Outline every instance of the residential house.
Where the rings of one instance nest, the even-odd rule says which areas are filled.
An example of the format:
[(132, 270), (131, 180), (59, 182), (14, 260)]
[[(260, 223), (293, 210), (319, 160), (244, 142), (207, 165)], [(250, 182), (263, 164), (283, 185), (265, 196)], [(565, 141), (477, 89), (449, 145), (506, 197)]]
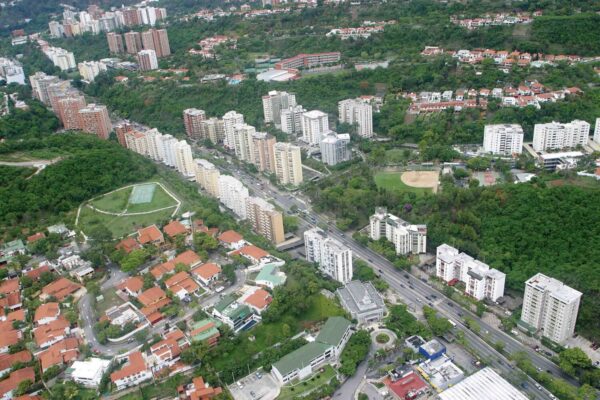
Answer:
[(172, 239), (179, 235), (183, 235), (187, 234), (187, 228), (180, 222), (176, 220), (174, 220), (169, 223), (163, 227), (163, 232)]
[(5, 321), (0, 323), (0, 331), (3, 333), (0, 336), (0, 354), (8, 353), (10, 350), (10, 346), (16, 345), (22, 338), (22, 333), (19, 331), (12, 328), (12, 322)]
[(36, 309), (34, 317), (34, 322), (37, 326), (44, 325), (56, 320), (60, 314), (60, 307), (59, 303), (54, 302), (50, 302), (41, 305)]
[(215, 282), (219, 279), (222, 269), (218, 264), (214, 263), (206, 263), (194, 268), (191, 272), (193, 277), (200, 281), (203, 285), (208, 286)]
[(128, 237), (122, 240), (115, 246), (117, 250), (122, 250), (126, 253), (128, 254), (132, 252), (133, 250), (140, 249), (142, 246), (138, 243), (136, 239), (132, 237)]
[(53, 297), (61, 302), (71, 295), (73, 296), (75, 300), (85, 293), (85, 288), (81, 285), (73, 282), (65, 278), (59, 278), (59, 279), (47, 285), (42, 289), (42, 293), (40, 295), (40, 300), (45, 301), (51, 297)]
[(111, 361), (98, 358), (92, 358), (85, 361), (76, 361), (71, 365), (69, 373), (70, 378), (75, 382), (87, 388), (97, 388), (100, 384), (104, 374), (109, 368)]
[(38, 232), (34, 234), (27, 237), (27, 240), (28, 244), (32, 244), (46, 237), (44, 233), (42, 232)]
[(251, 245), (246, 245), (235, 251), (229, 254), (234, 255), (240, 255), (252, 262), (254, 264), (258, 264), (263, 259), (269, 256), (269, 253), (262, 249), (256, 246), (249, 244)]
[(164, 238), (162, 233), (155, 224), (147, 227), (138, 230), (138, 242), (143, 245), (148, 244), (152, 244), (158, 246), (164, 243)]
[(4, 400), (13, 399), (14, 397), (14, 392), (18, 387), (20, 383), (26, 381), (35, 382), (35, 371), (33, 367), (28, 367), (20, 369), (14, 371), (5, 379), (0, 382), (0, 399)]
[(219, 242), (225, 247), (231, 250), (237, 250), (244, 246), (246, 243), (244, 240), (243, 236), (233, 230), (229, 230), (224, 232), (220, 235), (218, 237)]
[(263, 289), (259, 288), (248, 296), (244, 298), (241, 302), (249, 306), (254, 311), (259, 314), (266, 310), (273, 300), (273, 299), (270, 293)]
[(163, 290), (158, 287), (153, 287), (143, 292), (138, 296), (138, 300), (145, 306), (140, 310), (151, 324), (154, 324), (162, 319), (163, 317), (159, 310), (167, 305), (171, 303), (171, 301)]
[(166, 288), (182, 300), (187, 297), (191, 295), (197, 295), (200, 288), (198, 284), (194, 281), (188, 273), (184, 271), (182, 271), (169, 278), (165, 281)]
[(193, 341), (199, 341), (204, 342), (210, 347), (216, 345), (220, 336), (219, 330), (217, 329), (220, 323), (219, 321), (216, 321), (211, 318), (209, 318), (196, 322), (192, 323), (192, 328), (189, 334)]
[(276, 287), (284, 284), (287, 278), (285, 273), (279, 270), (277, 263), (270, 263), (265, 265), (264, 265), (255, 279), (255, 283), (260, 286), (268, 287), (272, 290)]
[(59, 366), (66, 365), (73, 361), (75, 361), (79, 355), (79, 340), (76, 338), (66, 338), (51, 345), (48, 349), (41, 353), (37, 354), (41, 364), (42, 372), (44, 372), (49, 368), (56, 365)]
[(117, 286), (117, 288), (128, 296), (137, 298), (142, 292), (144, 283), (142, 276), (134, 276), (128, 278)]
[(201, 376), (199, 377), (194, 377), (191, 384), (185, 386), (181, 386), (178, 388), (179, 398), (181, 400), (209, 400), (221, 394), (223, 390), (219, 387), (211, 387), (205, 382)]
[(33, 330), (34, 339), (38, 347), (42, 348), (46, 348), (68, 336), (70, 332), (70, 324), (63, 316), (59, 316), (56, 320), (50, 322), (44, 325), (39, 326)]
[(253, 326), (260, 321), (260, 317), (252, 312), (252, 310), (246, 305), (239, 304), (232, 295), (225, 295), (214, 307), (212, 313), (213, 316), (229, 326), (235, 333), (237, 333), (243, 330), (248, 330)]
[(14, 364), (19, 363), (26, 363), (31, 361), (32, 357), (31, 353), (27, 350), (23, 350), (16, 353), (10, 354), (4, 354), (0, 355), (0, 378), (9, 372)]
[(127, 363), (120, 370), (113, 372), (110, 377), (117, 390), (125, 389), (124, 388), (137, 385), (152, 378), (152, 372), (148, 367), (142, 353), (138, 351), (129, 354)]
[(157, 372), (165, 368), (173, 366), (178, 360), (179, 362), (181, 352), (191, 344), (189, 342), (181, 330), (175, 329), (165, 335), (165, 339), (151, 346), (150, 351), (150, 356), (148, 359), (148, 364), (153, 372)]

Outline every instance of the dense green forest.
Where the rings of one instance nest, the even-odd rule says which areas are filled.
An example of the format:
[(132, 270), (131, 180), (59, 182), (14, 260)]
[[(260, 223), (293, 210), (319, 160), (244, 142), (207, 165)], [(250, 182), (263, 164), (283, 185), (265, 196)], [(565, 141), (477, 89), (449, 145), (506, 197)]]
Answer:
[(11, 139), (29, 137), (38, 137), (52, 133), (58, 128), (59, 124), (58, 120), (54, 114), (50, 111), (41, 103), (35, 100), (28, 101), (29, 110), (15, 109), (11, 104), (10, 109), (10, 114), (0, 118), (0, 139)]
[(0, 154), (8, 154), (43, 149), (63, 154), (63, 159), (55, 164), (48, 166), (36, 175), (25, 176), (21, 169), (5, 166), (0, 166), (0, 196), (3, 200), (0, 204), (0, 222), (7, 230), (16, 227), (37, 226), (49, 218), (56, 218), (63, 214), (72, 210), (85, 200), (129, 183), (141, 181), (150, 178), (156, 172), (154, 164), (144, 158), (121, 147), (114, 142), (103, 141), (89, 135), (68, 133), (48, 137), (17, 141), (0, 144)]
[(546, 52), (565, 52), (569, 54), (578, 54), (590, 56), (596, 56), (600, 54), (600, 31), (598, 28), (600, 25), (600, 15), (596, 14), (581, 14), (572, 16), (546, 16), (534, 19), (532, 34), (532, 40), (545, 44), (547, 48)]

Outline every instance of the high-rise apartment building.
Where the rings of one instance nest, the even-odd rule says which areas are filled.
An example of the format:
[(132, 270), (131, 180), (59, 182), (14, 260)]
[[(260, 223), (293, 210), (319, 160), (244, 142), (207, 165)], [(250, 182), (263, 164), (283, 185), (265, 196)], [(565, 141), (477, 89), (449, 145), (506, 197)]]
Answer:
[(80, 122), (79, 111), (87, 106), (85, 99), (82, 95), (72, 95), (58, 100), (58, 117), (65, 129), (70, 130), (77, 130), (82, 129)]
[(150, 29), (142, 33), (142, 45), (145, 50), (154, 50), (156, 53), (156, 57), (160, 58), (168, 56), (171, 54), (169, 43), (167, 29)]
[(33, 96), (48, 106), (50, 103), (48, 92), (48, 87), (52, 84), (59, 82), (59, 78), (55, 76), (47, 75), (39, 70), (33, 75), (30, 76), (30, 81), (32, 88), (32, 92)]
[(370, 224), (369, 237), (374, 240), (378, 240), (385, 237), (389, 242), (393, 243), (397, 254), (418, 254), (426, 252), (427, 234), (427, 229), (426, 225), (419, 225), (411, 224), (394, 215), (388, 213), (386, 207), (376, 207), (375, 214), (370, 217)]
[(76, 68), (76, 64), (75, 59), (73, 53), (61, 48), (52, 47), (44, 48), (44, 53), (52, 62), (52, 63), (62, 71), (67, 71)]
[(211, 117), (211, 118), (201, 121), (201, 135), (204, 139), (208, 138), (213, 144), (219, 144), (224, 142), (225, 137), (224, 124), (223, 120), (219, 119), (215, 117)]
[(328, 115), (322, 111), (316, 110), (312, 110), (302, 114), (301, 122), (302, 128), (302, 140), (311, 145), (319, 145), (322, 138), (329, 130)]
[(479, 300), (487, 299), (495, 301), (504, 295), (505, 274), (495, 269), (491, 268), (486, 264), (464, 253), (461, 253), (455, 248), (446, 244), (438, 246), (436, 252), (437, 256), (436, 263), (436, 276), (448, 283), (460, 281), (465, 283), (465, 294)]
[(120, 54), (125, 52), (125, 47), (124, 45), (123, 36), (120, 34), (112, 32), (108, 32), (107, 35), (106, 34), (109, 50), (110, 52), (114, 54)]
[(251, 162), (256, 166), (259, 171), (266, 171), (273, 172), (275, 171), (274, 150), (274, 146), (276, 143), (275, 137), (264, 132), (256, 132), (251, 136), (252, 144), (252, 158)]
[(600, 144), (600, 118), (597, 118), (596, 120), (594, 133), (593, 137), (593, 141), (599, 144)]
[(139, 67), (141, 71), (148, 71), (158, 69), (158, 63), (157, 56), (154, 50), (150, 49), (147, 49), (139, 51), (137, 56)]
[(204, 110), (194, 108), (190, 108), (183, 111), (183, 116), (184, 124), (187, 136), (194, 139), (201, 140), (206, 138), (203, 134), (202, 130), (202, 126), (201, 122), (206, 119), (206, 114)]
[(321, 272), (342, 283), (345, 284), (351, 281), (353, 276), (352, 251), (341, 243), (332, 238), (329, 238), (325, 232), (319, 228), (313, 228), (304, 232), (305, 249), (307, 261), (317, 263)]
[(364, 138), (369, 138), (373, 136), (373, 128), (372, 105), (360, 98), (356, 99), (349, 99), (338, 102), (338, 113), (340, 122), (350, 124), (357, 124), (357, 134)]
[(234, 126), (238, 124), (244, 124), (244, 116), (241, 114), (234, 111), (230, 111), (225, 113), (222, 119), (223, 120), (224, 140), (224, 146), (230, 149), (234, 149), (235, 144), (234, 135)]
[(282, 142), (280, 143), (275, 143), (273, 147), (275, 173), (280, 183), (284, 185), (300, 185), (303, 181), (303, 177), (301, 155), (300, 147), (287, 143)]
[(255, 197), (248, 197), (246, 200), (246, 217), (255, 232), (266, 238), (275, 244), (282, 243), (285, 239), (284, 233), (283, 218), (281, 211), (276, 210), (274, 206), (261, 198)]
[(279, 126), (281, 119), (281, 111), (290, 107), (296, 106), (296, 99), (294, 93), (288, 93), (284, 91), (269, 91), (268, 94), (262, 97), (263, 110), (265, 123), (275, 123), (276, 126)]
[(191, 147), (185, 140), (181, 140), (176, 144), (175, 149), (175, 155), (176, 167), (178, 171), (182, 174), (187, 177), (195, 177), (195, 165), (192, 153)]
[(143, 49), (141, 34), (138, 32), (131, 31), (124, 34), (126, 50), (128, 54), (136, 54)]
[(527, 328), (538, 331), (544, 336), (555, 342), (560, 344), (573, 335), (582, 293), (553, 278), (538, 273), (529, 279), (525, 284), (525, 290), (521, 315), (521, 322), (525, 324)]
[(252, 138), (256, 130), (253, 126), (246, 124), (236, 124), (233, 128), (233, 148), (235, 152), (236, 157), (241, 161), (252, 163), (254, 154)]
[(145, 134), (134, 129), (126, 132), (124, 136), (126, 145), (127, 148), (133, 151), (138, 154), (146, 156), (148, 152), (147, 149), (147, 142)]
[(106, 106), (92, 103), (79, 110), (80, 125), (82, 130), (96, 134), (99, 137), (107, 140), (112, 129), (112, 125), (107, 108)]
[(249, 196), (248, 189), (238, 180), (232, 176), (224, 175), (219, 175), (219, 198), (220, 202), (235, 213), (240, 219), (246, 219), (246, 200)]
[(575, 120), (569, 123), (561, 123), (555, 122), (543, 124), (536, 124), (534, 128), (533, 145), (534, 150), (538, 151), (553, 150), (559, 150), (567, 148), (573, 148), (579, 145), (583, 146), (587, 144), (589, 138), (590, 124), (585, 121)]
[(352, 158), (352, 153), (350, 149), (350, 134), (337, 134), (330, 130), (323, 138), (320, 143), (321, 157), (322, 162), (329, 165), (335, 165), (341, 162), (347, 161)]
[(210, 195), (216, 198), (219, 198), (219, 180), (220, 174), (219, 170), (215, 166), (215, 165), (206, 160), (202, 159), (195, 159), (196, 165), (196, 181), (200, 186), (203, 189)]
[(86, 61), (78, 64), (78, 70), (80, 74), (84, 81), (89, 82), (93, 82), (96, 76), (103, 72), (107, 70), (106, 64), (102, 62), (96, 61)]
[(62, 24), (61, 24), (57, 21), (52, 21), (47, 25), (49, 25), (50, 35), (55, 38), (62, 38), (64, 35), (64, 28)]
[(483, 146), (485, 153), (490, 153), (496, 155), (512, 156), (513, 154), (522, 154), (523, 136), (523, 130), (521, 126), (517, 124), (498, 124), (496, 125), (486, 125), (484, 129), (484, 139)]
[(116, 125), (115, 126), (114, 128), (119, 144), (124, 147), (127, 147), (125, 138), (125, 134), (134, 130), (134, 125), (127, 121), (123, 121)]
[(302, 133), (302, 114), (307, 111), (301, 105), (297, 105), (289, 108), (281, 110), (280, 128), (284, 133), (297, 135)]
[(175, 150), (178, 140), (168, 133), (159, 138), (159, 144), (162, 148), (163, 163), (168, 166), (172, 167), (176, 167), (176, 154)]
[(63, 98), (67, 97), (74, 94), (78, 94), (80, 93), (71, 86), (69, 81), (60, 80), (56, 82), (51, 84), (47, 88), (48, 102), (51, 107), (53, 112), (57, 115), (59, 114), (58, 101)]
[(141, 15), (138, 9), (136, 8), (123, 8), (122, 11), (124, 23), (127, 26), (133, 26), (140, 25), (142, 21), (141, 19)]
[(145, 131), (147, 155), (153, 160), (163, 162), (164, 156), (162, 140), (164, 135), (163, 135), (155, 128)]

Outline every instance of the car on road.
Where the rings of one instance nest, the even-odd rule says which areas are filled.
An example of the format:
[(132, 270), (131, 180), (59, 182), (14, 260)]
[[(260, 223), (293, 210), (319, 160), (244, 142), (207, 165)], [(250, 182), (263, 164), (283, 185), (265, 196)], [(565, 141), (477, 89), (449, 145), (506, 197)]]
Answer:
[(414, 286), (410, 284), (409, 283), (409, 288), (414, 290)]
[(404, 288), (406, 287), (402, 284), (400, 284), (401, 289), (402, 288)]
[(370, 258), (368, 258), (368, 261), (372, 263), (374, 261)]
[(428, 282), (426, 278), (421, 278), (420, 280), (424, 282), (425, 283), (427, 283)]
[(384, 272), (380, 269), (378, 269), (378, 273), (379, 271), (382, 275)]
[(459, 317), (463, 317), (465, 315), (461, 312), (459, 312), (458, 315)]
[(410, 278), (408, 274), (404, 274), (404, 278), (407, 279), (409, 279)]
[(541, 390), (542, 388), (542, 386), (538, 383), (536, 381), (535, 386), (538, 390)]
[(428, 303), (429, 307), (433, 308), (434, 306), (432, 302), (430, 302)]
[(435, 294), (431, 294), (431, 296), (433, 299), (437, 299), (437, 295)]
[(449, 301), (447, 303), (448, 306), (453, 307), (453, 303)]
[(529, 386), (527, 382), (523, 382), (522, 384), (521, 382), (521, 387), (526, 390), (527, 390)]

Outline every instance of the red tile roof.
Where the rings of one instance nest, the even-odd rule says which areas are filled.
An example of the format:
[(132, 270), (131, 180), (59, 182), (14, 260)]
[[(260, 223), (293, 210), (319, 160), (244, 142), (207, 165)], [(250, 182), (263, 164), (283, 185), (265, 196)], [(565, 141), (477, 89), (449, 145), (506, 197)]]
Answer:
[(119, 370), (112, 373), (111, 376), (111, 380), (113, 383), (117, 381), (130, 376), (139, 374), (147, 369), (146, 363), (141, 353), (138, 351), (130, 354), (128, 358), (128, 363), (124, 367)]
[(137, 249), (141, 248), (141, 245), (132, 237), (127, 237), (119, 242), (115, 247), (118, 250), (122, 249), (124, 252), (128, 254), (135, 249)]
[(10, 279), (3, 281), (0, 285), (0, 294), (7, 294), (15, 292), (18, 292), (20, 287), (18, 278), (13, 278), (15, 279)]
[(204, 381), (202, 377), (194, 377), (191, 384), (184, 388), (182, 386), (181, 391), (184, 392), (188, 396), (189, 400), (209, 400), (217, 396), (222, 393), (222, 387), (209, 387)]
[(19, 321), (25, 321), (26, 316), (25, 311), (24, 309), (20, 309), (9, 313), (7, 316), (7, 320), (11, 322), (18, 320)]
[(59, 303), (54, 302), (50, 302), (41, 305), (36, 309), (34, 317), (34, 322), (38, 323), (37, 322), (43, 319), (53, 317), (57, 317), (60, 313), (60, 308)]
[(52, 296), (61, 301), (70, 295), (78, 291), (82, 286), (71, 281), (65, 278), (59, 278), (59, 279), (49, 284), (42, 289), (42, 293), (48, 296)]
[(167, 279), (165, 282), (166, 287), (173, 292), (177, 293), (183, 289), (189, 294), (193, 293), (199, 289), (199, 285), (193, 280), (187, 272), (182, 271)]
[(47, 324), (39, 326), (33, 330), (34, 338), (37, 345), (41, 347), (46, 343), (51, 342), (56, 339), (65, 336), (66, 332), (70, 325), (70, 323), (61, 315), (55, 320)]
[(176, 265), (180, 263), (184, 264), (189, 267), (191, 267), (201, 262), (202, 260), (200, 256), (192, 250), (188, 250), (180, 254), (172, 260), (171, 261)]
[(47, 272), (51, 272), (49, 266), (45, 265), (42, 266), (38, 268), (34, 269), (32, 269), (24, 274), (32, 279), (37, 281), (43, 273)]
[(35, 372), (33, 367), (27, 367), (12, 372), (7, 379), (0, 381), (0, 397), (4, 396), (5, 394), (17, 389), (20, 383), (28, 380), (35, 383)]
[(31, 353), (27, 350), (23, 350), (13, 354), (4, 354), (0, 355), (0, 371), (3, 371), (7, 369), (10, 369), (12, 365), (18, 362), (25, 363), (31, 361), (32, 357)]
[(221, 268), (218, 264), (214, 263), (206, 263), (197, 267), (191, 271), (193, 274), (197, 275), (205, 280), (209, 280), (221, 272)]
[(261, 311), (265, 309), (273, 300), (273, 299), (269, 292), (263, 289), (258, 289), (251, 295), (244, 300), (245, 303)]
[(249, 257), (257, 261), (264, 257), (270, 256), (269, 255), (269, 253), (264, 250), (257, 247), (258, 246), (251, 245), (247, 245), (236, 251), (232, 252), (233, 255), (240, 255), (244, 256)]
[(6, 295), (2, 298), (0, 298), (0, 307), (5, 308), (5, 307), (10, 308), (14, 308), (19, 307), (22, 303), (20, 292), (13, 292)]
[(232, 230), (228, 230), (219, 235), (218, 239), (222, 242), (231, 244), (232, 243), (236, 243), (242, 240), (243, 240), (243, 236), (236, 232)]
[(138, 300), (145, 306), (149, 306), (156, 303), (161, 300), (165, 299), (167, 297), (165, 292), (159, 287), (155, 286), (143, 292), (138, 296)]
[(174, 261), (168, 261), (168, 262), (160, 264), (151, 269), (150, 272), (156, 280), (160, 279), (165, 275), (171, 273), (175, 270), (175, 263), (172, 262)]
[(141, 244), (145, 244), (155, 242), (163, 242), (164, 240), (163, 236), (159, 229), (154, 225), (147, 227), (138, 230), (138, 239)]
[(17, 344), (20, 340), (22, 336), (20, 332), (16, 330), (12, 329), (12, 323), (8, 323), (11, 325), (5, 326), (1, 329), (2, 333), (0, 336), (0, 348), (11, 346)]
[(163, 231), (170, 237), (174, 237), (181, 234), (185, 234), (187, 233), (187, 229), (186, 228), (183, 224), (176, 220), (172, 221), (163, 227)]
[(134, 276), (128, 278), (123, 282), (116, 287), (120, 290), (124, 290), (127, 289), (131, 292), (137, 293), (137, 292), (141, 291), (143, 287), (143, 282), (144, 284), (142, 277), (138, 276)]
[(52, 345), (45, 351), (38, 355), (42, 368), (43, 372), (52, 366), (65, 364), (70, 362), (76, 360), (79, 355), (79, 340), (76, 338), (66, 338)]
[(43, 232), (39, 232), (27, 237), (27, 242), (29, 243), (33, 243), (41, 239), (45, 238), (45, 234)]

